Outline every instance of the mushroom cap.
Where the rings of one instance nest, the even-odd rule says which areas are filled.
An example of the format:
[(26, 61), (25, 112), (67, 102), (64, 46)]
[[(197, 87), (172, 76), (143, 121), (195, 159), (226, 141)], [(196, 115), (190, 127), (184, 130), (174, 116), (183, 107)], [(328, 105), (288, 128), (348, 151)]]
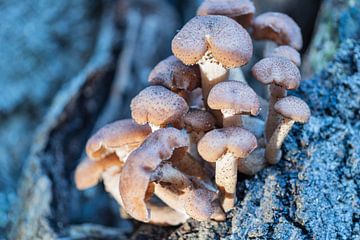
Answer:
[(296, 65), (289, 60), (285, 58), (281, 57), (269, 57), (261, 60), (254, 65), (252, 69), (252, 73), (255, 78), (259, 81), (264, 84), (269, 84), (273, 83), (282, 87), (289, 90), (297, 89), (300, 85), (301, 77), (300, 72)]
[(77, 189), (81, 190), (89, 188), (95, 186), (99, 181), (101, 177), (101, 174), (107, 169), (113, 166), (115, 166), (121, 168), (123, 164), (116, 155), (117, 154), (112, 154), (100, 160), (96, 161), (91, 161), (90, 159), (86, 158), (83, 160), (81, 162), (77, 167), (75, 173), (75, 184), (77, 188)]
[(191, 217), (199, 221), (205, 221), (211, 219), (215, 219), (220, 221), (225, 219), (225, 214), (223, 210), (222, 210), (218, 201), (218, 195), (214, 192), (200, 188), (190, 191), (185, 201), (185, 209), (187, 214)]
[(202, 158), (209, 162), (215, 162), (225, 154), (229, 152), (233, 154), (239, 158), (246, 158), (257, 146), (257, 141), (255, 136), (249, 131), (239, 127), (230, 127), (228, 128), (216, 129), (209, 132), (205, 134), (203, 138), (199, 141), (198, 146), (198, 151)]
[(161, 163), (163, 161), (170, 160), (173, 156), (176, 149), (184, 149), (184, 151), (176, 151), (177, 154), (181, 155), (185, 155), (186, 151), (190, 144), (186, 132), (178, 130), (174, 128), (167, 128), (163, 129), (160, 129), (154, 132), (145, 140), (141, 146), (130, 154), (122, 170), (120, 181), (120, 192), (124, 205), (125, 210), (133, 217), (138, 220), (145, 222), (150, 221), (150, 213), (146, 204), (147, 195), (151, 180), (152, 174)]
[(88, 156), (91, 160), (95, 160), (103, 158), (105, 156), (115, 152), (116, 149), (126, 145), (133, 146), (137, 146), (142, 143), (145, 138), (151, 133), (151, 128), (147, 125), (139, 125), (131, 119), (127, 119), (123, 120), (120, 120), (106, 125), (96, 132), (88, 141), (86, 145), (86, 152)]
[(285, 45), (284, 45), (276, 48), (271, 52), (269, 56), (265, 56), (268, 57), (283, 57), (289, 60), (299, 67), (301, 64), (301, 57), (299, 52), (295, 49), (289, 46)]
[(240, 114), (244, 113), (246, 114), (257, 115), (259, 111), (260, 107), (259, 99), (253, 89), (246, 84), (241, 82), (235, 81), (227, 81), (216, 84), (211, 90), (208, 97), (208, 104), (211, 109), (218, 110), (230, 109), (235, 111), (236, 114)]
[(187, 112), (189, 108), (185, 100), (181, 97), (167, 89), (161, 86), (150, 86), (141, 91), (137, 96), (133, 98), (131, 102), (131, 106), (132, 118), (139, 124), (143, 124), (150, 123), (159, 126), (165, 126), (169, 124), (175, 123), (182, 119)]
[(149, 76), (148, 80), (151, 85), (161, 85), (175, 92), (181, 90), (191, 91), (200, 86), (200, 82), (201, 78), (199, 67), (197, 65), (193, 66), (188, 66), (184, 64), (174, 56), (172, 55), (157, 64), (151, 72)]
[(301, 30), (297, 23), (293, 19), (287, 15), (282, 13), (272, 12), (268, 12), (260, 15), (255, 18), (253, 22), (253, 35), (256, 40), (260, 40), (264, 39), (273, 41), (280, 45), (288, 45), (298, 50), (302, 49), (303, 43)]
[(189, 132), (195, 131), (196, 132), (206, 132), (215, 128), (216, 120), (214, 116), (211, 113), (204, 110), (195, 109), (191, 109), (185, 116), (184, 119), (184, 123), (186, 127)]
[(177, 34), (172, 41), (172, 50), (175, 56), (181, 60), (185, 65), (192, 65), (197, 63), (205, 54), (209, 50), (215, 59), (220, 62), (223, 67), (230, 68), (240, 67), (248, 62), (252, 56), (253, 48), (252, 41), (248, 33), (242, 26), (232, 19), (225, 16), (198, 16), (191, 19)]
[(275, 103), (274, 107), (275, 111), (282, 115), (282, 116), (286, 118), (291, 119), (297, 122), (304, 123), (308, 121), (310, 117), (311, 113), (309, 108), (307, 104), (304, 101), (297, 97), (292, 96), (288, 96), (286, 97), (281, 99)]
[(205, 0), (200, 6), (197, 11), (197, 15), (203, 16), (208, 15), (221, 15), (233, 18), (233, 19), (238, 21), (242, 25), (248, 27), (251, 23), (252, 19), (255, 12), (255, 7), (252, 1), (248, 0), (221, 0), (223, 1), (215, 0)]

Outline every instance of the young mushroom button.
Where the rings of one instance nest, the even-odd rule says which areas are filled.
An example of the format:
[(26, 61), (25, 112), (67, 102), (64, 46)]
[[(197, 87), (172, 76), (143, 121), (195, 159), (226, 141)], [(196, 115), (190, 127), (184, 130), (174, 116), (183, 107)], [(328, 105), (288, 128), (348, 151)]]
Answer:
[(272, 136), (266, 147), (265, 157), (270, 164), (276, 164), (280, 160), (281, 156), (281, 146), (292, 127), (295, 122), (304, 123), (308, 121), (311, 115), (310, 110), (307, 104), (302, 100), (296, 97), (292, 96), (288, 96), (278, 101), (275, 105), (275, 110), (283, 117), (282, 121), (278, 126)]
[(250, 27), (255, 11), (255, 7), (252, 1), (248, 0), (221, 0), (223, 1), (215, 0), (205, 0), (200, 6), (197, 11), (197, 15), (203, 16), (208, 15), (221, 15), (226, 16), (232, 18), (238, 22), (245, 27)]
[(244, 129), (237, 127), (232, 127), (230, 128), (216, 129), (209, 132), (199, 141), (198, 150), (201, 156), (207, 161), (212, 162), (216, 162), (215, 179), (217, 185), (222, 194), (222, 205), (224, 210), (228, 211), (232, 209), (234, 205), (235, 199), (237, 178), (238, 162), (247, 157), (257, 146), (257, 141), (255, 136), (250, 132)]
[(159, 85), (163, 86), (172, 91), (181, 94), (182, 91), (189, 92), (200, 86), (200, 79), (201, 79), (199, 67), (196, 65), (192, 66), (188, 66), (184, 64), (173, 55), (164, 60), (157, 64), (151, 72), (149, 76), (148, 80), (151, 85)]
[(281, 98), (285, 97), (287, 94), (287, 90), (293, 90), (298, 88), (300, 84), (301, 78), (300, 72), (296, 65), (289, 60), (285, 58), (279, 57), (270, 57), (261, 60), (253, 66), (252, 71), (253, 76), (259, 81), (264, 84), (270, 84), (270, 95), (268, 117), (266, 124), (265, 135), (267, 141), (269, 140), (273, 132), (277, 125), (278, 121), (277, 119), (278, 117), (274, 109), (274, 104)]
[(208, 106), (212, 109), (217, 110), (221, 110), (223, 117), (223, 127), (242, 126), (241, 114), (252, 115), (257, 115), (259, 111), (260, 107), (259, 100), (255, 92), (246, 84), (240, 82), (234, 81), (225, 81), (214, 86), (211, 90), (209, 94), (208, 101)]
[(181, 97), (167, 89), (161, 86), (150, 86), (141, 91), (136, 97), (132, 99), (131, 104), (131, 110), (132, 118), (139, 124), (144, 124), (149, 123), (153, 131), (171, 124), (174, 126), (177, 126), (182, 123), (182, 120), (185, 114), (188, 112), (189, 108), (185, 100)]
[(86, 145), (86, 152), (90, 160), (99, 160), (111, 154), (116, 153), (120, 160), (124, 162), (128, 154), (135, 148), (140, 145), (143, 141), (151, 132), (151, 128), (147, 125), (139, 125), (131, 119), (125, 119), (108, 124), (103, 127), (92, 136), (88, 141)]
[(280, 45), (288, 45), (298, 50), (302, 49), (303, 42), (302, 38), (301, 29), (293, 19), (287, 15), (282, 13), (272, 12), (267, 12), (269, 13), (264, 13), (256, 17), (253, 22), (253, 35), (256, 40), (271, 40), (275, 42)]
[(253, 47), (251, 39), (248, 33), (242, 26), (232, 19), (224, 16), (197, 16), (189, 21), (172, 40), (172, 50), (175, 56), (187, 65), (199, 64), (201, 73), (202, 83), (202, 87), (205, 103), (209, 92), (214, 85), (227, 79), (228, 75), (228, 69), (239, 67), (246, 64), (250, 60), (253, 51)]

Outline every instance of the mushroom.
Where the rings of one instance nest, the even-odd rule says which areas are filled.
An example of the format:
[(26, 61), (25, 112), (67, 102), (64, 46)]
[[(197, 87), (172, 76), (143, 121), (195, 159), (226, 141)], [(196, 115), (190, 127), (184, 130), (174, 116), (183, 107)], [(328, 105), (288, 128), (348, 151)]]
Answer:
[(223, 127), (241, 126), (242, 122), (240, 114), (257, 115), (260, 109), (259, 102), (258, 98), (256, 94), (248, 85), (241, 82), (233, 81), (225, 81), (214, 86), (211, 90), (209, 94), (208, 101), (208, 106), (212, 109), (217, 110), (221, 110), (223, 117)]
[(241, 161), (239, 161), (238, 166), (238, 171), (242, 173), (250, 176), (254, 175), (260, 171), (266, 166), (267, 162), (265, 159), (265, 149), (263, 148), (257, 148), (246, 158)]
[(269, 57), (261, 60), (253, 66), (252, 71), (253, 76), (259, 81), (264, 84), (270, 84), (270, 93), (268, 117), (266, 122), (265, 133), (265, 137), (268, 142), (278, 123), (278, 118), (277, 114), (274, 110), (274, 104), (281, 98), (285, 97), (287, 94), (287, 90), (297, 89), (299, 85), (301, 80), (301, 76), (299, 70), (294, 63), (287, 59), (280, 57)]
[(184, 116), (188, 111), (189, 108), (185, 100), (181, 97), (167, 89), (161, 86), (150, 86), (141, 91), (137, 96), (132, 99), (131, 104), (131, 111), (132, 117), (137, 123), (142, 125), (148, 123), (152, 129), (154, 131), (162, 127), (165, 127), (171, 124), (174, 126), (178, 126), (182, 124), (182, 120)]
[[(151, 212), (147, 205), (147, 201), (154, 192), (166, 203), (171, 207), (181, 213), (184, 208), (185, 200), (187, 196), (193, 189), (202, 187), (202, 184), (195, 184), (198, 180), (189, 177), (170, 164), (173, 159), (182, 159), (186, 153), (186, 151), (189, 146), (189, 139), (185, 132), (172, 128), (160, 129), (151, 134), (143, 143), (140, 147), (131, 153), (123, 168), (120, 178), (120, 194), (124, 204), (125, 210), (133, 217), (138, 220), (145, 222), (149, 222), (151, 218)], [(177, 195), (177, 200), (172, 199), (170, 202), (176, 202), (176, 206), (170, 206), (166, 199), (162, 198), (160, 193), (158, 195), (154, 186), (156, 182), (165, 193), (165, 197), (169, 197), (169, 191), (173, 192), (170, 195)], [(208, 215), (208, 218), (219, 218), (219, 216)], [(198, 202), (199, 206), (205, 202)], [(213, 208), (220, 208), (219, 204)], [(214, 210), (213, 213), (218, 213), (218, 210)], [(179, 202), (184, 202), (180, 206)], [(192, 216), (188, 213), (192, 218), (197, 216)]]
[(115, 166), (119, 168), (121, 168), (123, 164), (115, 154), (111, 154), (98, 161), (93, 161), (86, 158), (83, 160), (81, 162), (77, 167), (75, 173), (75, 182), (77, 189), (82, 190), (95, 186), (99, 181), (101, 178), (102, 173), (108, 169), (109, 168)]
[(208, 15), (221, 15), (226, 16), (232, 18), (238, 22), (245, 27), (250, 27), (255, 11), (255, 7), (252, 1), (248, 0), (221, 0), (223, 1), (215, 0), (205, 0), (200, 6), (197, 11), (197, 15), (203, 16)]
[(246, 64), (252, 56), (253, 48), (251, 39), (248, 33), (242, 26), (232, 19), (224, 16), (197, 16), (189, 21), (177, 34), (172, 41), (172, 50), (175, 56), (187, 65), (199, 64), (201, 73), (204, 102), (207, 103), (207, 97), (209, 92), (214, 85), (227, 79), (229, 68), (236, 68)]
[(190, 92), (188, 96), (189, 98), (189, 107), (193, 109), (197, 109), (204, 110), (205, 108), (202, 92), (202, 90), (201, 88), (197, 88)]
[(280, 45), (288, 45), (298, 50), (301, 50), (303, 43), (301, 29), (293, 19), (287, 15), (282, 13), (272, 12), (268, 12), (260, 15), (255, 18), (252, 25), (253, 29), (253, 37), (257, 40), (270, 40)]
[(167, 58), (156, 65), (150, 74), (148, 80), (151, 85), (161, 85), (174, 92), (186, 97), (188, 92), (190, 92), (196, 88), (200, 86), (200, 81), (201, 77), (200, 72), (198, 66), (189, 66), (185, 65), (179, 60), (174, 56), (172, 55)]
[(125, 119), (108, 124), (103, 127), (92, 136), (88, 141), (86, 145), (86, 152), (90, 160), (99, 160), (111, 154), (116, 153), (120, 160), (124, 162), (131, 151), (142, 143), (145, 138), (151, 133), (151, 128), (147, 125), (142, 126), (137, 124), (131, 119)]
[(238, 162), (247, 157), (257, 146), (256, 137), (250, 132), (239, 127), (229, 127), (231, 128), (215, 129), (205, 134), (198, 144), (198, 150), (200, 155), (207, 161), (212, 162), (216, 162), (215, 179), (217, 185), (222, 195), (222, 203), (223, 209), (227, 212), (234, 206), (236, 190)]
[(268, 56), (264, 56), (267, 57), (283, 57), (289, 60), (294, 63), (297, 67), (300, 67), (301, 63), (301, 57), (299, 52), (295, 49), (289, 46), (284, 45), (276, 48), (271, 52), (270, 52)]
[(271, 164), (276, 164), (280, 160), (281, 156), (281, 147), (285, 139), (292, 127), (295, 122), (304, 123), (308, 121), (311, 115), (310, 110), (307, 104), (302, 100), (296, 97), (292, 96), (288, 96), (279, 100), (275, 105), (274, 108), (276, 112), (283, 116), (282, 122), (278, 125), (266, 147), (265, 156), (266, 160)]

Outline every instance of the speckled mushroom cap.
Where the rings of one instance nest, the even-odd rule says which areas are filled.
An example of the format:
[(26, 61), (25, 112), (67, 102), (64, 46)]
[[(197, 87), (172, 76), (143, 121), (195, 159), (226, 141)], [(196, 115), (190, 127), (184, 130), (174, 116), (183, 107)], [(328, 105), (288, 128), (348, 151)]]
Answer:
[(289, 90), (298, 89), (301, 79), (300, 71), (299, 70), (294, 63), (287, 59), (282, 57), (268, 57), (270, 58), (265, 58), (261, 60), (253, 66), (252, 71), (253, 76), (259, 81), (264, 84), (268, 84), (273, 83), (282, 87)]
[(289, 46), (284, 45), (276, 48), (267, 56), (265, 57), (283, 57), (289, 60), (299, 67), (301, 64), (301, 57), (299, 52), (295, 49)]
[(165, 126), (177, 122), (184, 117), (187, 112), (189, 108), (185, 100), (181, 97), (167, 89), (161, 86), (150, 86), (141, 91), (137, 96), (132, 99), (131, 104), (131, 108), (132, 118), (139, 124), (143, 124), (150, 123), (159, 126)]
[(246, 84), (236, 81), (226, 81), (218, 84), (213, 87), (210, 92), (208, 98), (208, 104), (211, 109), (218, 110), (230, 109), (235, 111), (236, 114), (246, 114), (257, 115), (259, 111), (260, 107), (259, 100), (256, 94), (253, 89)]
[(257, 141), (255, 136), (249, 131), (239, 127), (232, 127), (228, 128), (216, 129), (205, 134), (203, 138), (199, 141), (198, 146), (198, 150), (200, 155), (207, 161), (212, 162), (216, 162), (223, 155), (229, 152), (235, 155), (239, 158), (244, 158), (248, 156), (257, 146)]
[(273, 12), (269, 12), (260, 15), (255, 18), (253, 22), (253, 35), (255, 39), (260, 40), (271, 40), (275, 42), (280, 45), (288, 45), (298, 50), (302, 49), (303, 43), (301, 29), (293, 19), (287, 15), (282, 13)]
[(220, 221), (225, 220), (225, 215), (218, 202), (218, 196), (215, 192), (209, 191), (202, 189), (194, 189), (196, 190), (190, 191), (185, 202), (185, 209), (188, 215), (195, 219), (199, 221), (205, 221), (210, 219), (214, 219)]
[(125, 209), (131, 216), (140, 221), (147, 222), (150, 220), (150, 213), (146, 205), (147, 192), (151, 180), (152, 174), (161, 163), (172, 158), (174, 153), (175, 149), (184, 148), (184, 151), (177, 151), (177, 154), (184, 154), (189, 146), (189, 140), (187, 134), (183, 131), (178, 130), (174, 128), (167, 128), (163, 129), (160, 129), (151, 134), (143, 143), (140, 147), (131, 153), (122, 170), (122, 173), (120, 179), (120, 192), (124, 205)]
[(250, 25), (255, 11), (255, 7), (252, 1), (248, 0), (221, 0), (223, 1), (215, 0), (205, 0), (200, 6), (197, 11), (197, 15), (203, 16), (208, 15), (221, 15), (225, 16), (230, 17), (239, 22), (241, 25), (246, 27)]
[(215, 59), (221, 63), (224, 68), (232, 68), (239, 67), (247, 63), (251, 58), (253, 50), (252, 40), (247, 32), (242, 26), (232, 19), (224, 16), (198, 16), (191, 19), (177, 34), (172, 41), (172, 50), (175, 56), (187, 65), (192, 65), (197, 63), (205, 54), (209, 49)]
[(190, 132), (194, 131), (197, 132), (206, 132), (215, 128), (216, 120), (214, 116), (210, 113), (204, 110), (195, 109), (191, 109), (185, 116), (184, 118), (184, 122), (186, 129)]
[(106, 125), (95, 133), (88, 141), (86, 145), (86, 152), (89, 158), (93, 160), (100, 159), (116, 151), (116, 149), (126, 145), (130, 146), (135, 146), (140, 145), (143, 141), (151, 132), (151, 128), (147, 125), (139, 125), (135, 123), (132, 119), (126, 119), (111, 123)]
[(151, 72), (149, 76), (148, 80), (151, 85), (161, 85), (175, 92), (182, 90), (191, 91), (200, 86), (200, 82), (201, 78), (199, 67), (196, 65), (192, 66), (188, 66), (184, 64), (178, 59), (172, 55), (164, 60), (157, 64)]
[(282, 115), (282, 116), (286, 118), (291, 119), (297, 122), (304, 123), (308, 121), (310, 117), (311, 113), (309, 108), (307, 104), (304, 101), (297, 97), (292, 96), (288, 96), (288, 97), (283, 98), (276, 102), (274, 106), (275, 111)]

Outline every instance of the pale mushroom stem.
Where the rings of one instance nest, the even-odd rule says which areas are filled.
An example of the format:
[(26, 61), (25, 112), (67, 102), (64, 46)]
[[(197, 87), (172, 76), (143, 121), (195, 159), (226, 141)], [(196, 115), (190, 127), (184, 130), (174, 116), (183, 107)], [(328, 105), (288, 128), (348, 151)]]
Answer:
[(150, 203), (146, 206), (148, 206), (151, 213), (150, 223), (156, 224), (159, 225), (168, 225), (175, 226), (183, 223), (190, 217), (183, 213), (179, 212), (167, 206), (158, 206), (154, 204)]
[(292, 127), (295, 122), (295, 121), (290, 119), (284, 118), (280, 124), (278, 125), (266, 147), (265, 153), (265, 157), (269, 164), (275, 164), (280, 160), (281, 156), (281, 147), (284, 141)]
[(235, 202), (236, 192), (238, 160), (239, 160), (234, 154), (230, 153), (225, 153), (221, 158), (216, 161), (216, 173), (215, 180), (218, 187), (221, 192), (222, 198), (222, 206), (225, 212), (230, 211), (233, 207)]
[(221, 110), (223, 117), (223, 126), (224, 128), (229, 127), (241, 127), (242, 125), (242, 119), (241, 115), (234, 114), (234, 111), (230, 110)]
[(265, 137), (267, 142), (269, 141), (273, 134), (275, 130), (279, 124), (280, 115), (275, 111), (274, 106), (277, 101), (281, 98), (282, 98), (286, 97), (287, 93), (286, 89), (283, 88), (274, 84), (271, 84), (269, 88), (271, 93), (270, 95), (268, 115), (265, 128)]
[(204, 100), (204, 103), (207, 104), (207, 100), (209, 93), (213, 86), (228, 79), (229, 71), (225, 68), (213, 58), (212, 54), (208, 51), (199, 62), (199, 64), (201, 75), (201, 81)]
[(271, 54), (274, 50), (274, 49), (278, 47), (278, 44), (272, 41), (266, 41), (263, 52), (263, 56), (266, 57), (270, 56)]
[(149, 124), (150, 128), (151, 127), (152, 132), (154, 132), (160, 129), (161, 127), (161, 126), (150, 123)]

